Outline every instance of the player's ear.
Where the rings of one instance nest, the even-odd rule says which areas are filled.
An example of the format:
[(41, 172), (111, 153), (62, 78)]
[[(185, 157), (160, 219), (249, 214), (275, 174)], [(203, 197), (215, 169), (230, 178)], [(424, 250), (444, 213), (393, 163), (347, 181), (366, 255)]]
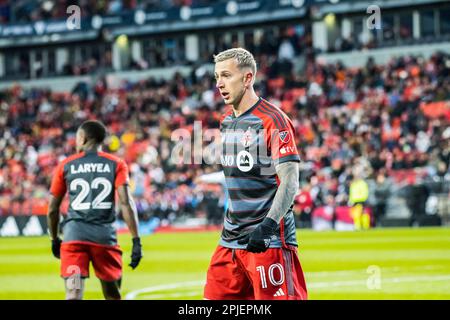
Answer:
[(252, 72), (248, 71), (247, 71), (244, 76), (244, 83), (246, 88), (249, 88), (251, 85), (253, 81), (253, 76)]
[(85, 132), (83, 131), (85, 130), (80, 130), (80, 133), (79, 133), (81, 145), (85, 145), (87, 141)]

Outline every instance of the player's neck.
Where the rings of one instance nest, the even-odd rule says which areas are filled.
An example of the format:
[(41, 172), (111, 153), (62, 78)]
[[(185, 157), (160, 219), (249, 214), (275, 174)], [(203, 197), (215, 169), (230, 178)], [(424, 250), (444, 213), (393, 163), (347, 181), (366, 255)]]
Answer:
[(234, 114), (237, 118), (238, 117), (244, 113), (258, 102), (259, 98), (253, 90), (246, 92), (242, 98), (240, 102), (237, 106), (233, 105), (233, 108)]
[(83, 151), (86, 153), (92, 152), (96, 152), (101, 151), (101, 147), (99, 145), (95, 144), (91, 145), (88, 145), (83, 148)]

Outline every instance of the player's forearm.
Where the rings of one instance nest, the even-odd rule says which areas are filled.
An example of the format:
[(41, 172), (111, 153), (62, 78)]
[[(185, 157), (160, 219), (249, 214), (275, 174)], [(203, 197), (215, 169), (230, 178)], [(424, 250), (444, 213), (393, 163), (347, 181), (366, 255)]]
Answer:
[(139, 236), (138, 231), (138, 220), (137, 209), (128, 186), (129, 185), (123, 185), (118, 188), (119, 202), (121, 209), (122, 214), (125, 221), (133, 238), (137, 237)]
[(48, 211), (47, 220), (50, 236), (52, 239), (56, 239), (58, 236), (59, 213), (59, 210), (50, 210)]
[(48, 209), (47, 218), (47, 222), (50, 235), (52, 239), (56, 239), (58, 236), (58, 230), (60, 214), (59, 210), (62, 200), (63, 196), (55, 196), (51, 195), (50, 198)]
[(133, 200), (130, 198), (127, 203), (126, 203), (121, 206), (123, 217), (133, 238), (137, 237), (139, 236), (138, 229), (138, 218), (136, 206)]
[(280, 183), (274, 198), (272, 206), (267, 215), (267, 217), (271, 218), (278, 224), (284, 216), (288, 211), (294, 200), (294, 198), (299, 188), (299, 167), (297, 162), (286, 162), (276, 166), (276, 170)]

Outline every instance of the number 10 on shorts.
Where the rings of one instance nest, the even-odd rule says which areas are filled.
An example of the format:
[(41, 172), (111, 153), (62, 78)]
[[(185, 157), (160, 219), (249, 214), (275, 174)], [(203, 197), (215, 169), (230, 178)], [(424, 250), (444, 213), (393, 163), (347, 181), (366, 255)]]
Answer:
[[(268, 271), (268, 276), (270, 283), (274, 286), (279, 286), (283, 284), (285, 279), (284, 274), (284, 270), (283, 266), (279, 263), (278, 263), (270, 265)], [(260, 274), (261, 281), (261, 285), (263, 289), (267, 288), (267, 279), (266, 275), (265, 268), (264, 266), (257, 266), (256, 269)], [(279, 273), (279, 280), (275, 279), (274, 273), (275, 269), (278, 269)]]

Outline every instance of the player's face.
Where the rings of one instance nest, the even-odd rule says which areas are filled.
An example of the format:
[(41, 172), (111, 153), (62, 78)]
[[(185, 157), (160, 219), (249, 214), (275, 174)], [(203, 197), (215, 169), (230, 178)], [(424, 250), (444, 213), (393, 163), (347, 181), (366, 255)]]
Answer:
[(230, 104), (235, 106), (239, 105), (240, 102), (245, 92), (245, 73), (239, 69), (236, 59), (229, 59), (224, 61), (218, 62), (215, 65), (215, 73), (216, 85), (225, 103), (226, 104)]
[(77, 152), (81, 152), (83, 150), (83, 146), (85, 143), (85, 136), (84, 131), (79, 129), (76, 134), (76, 148)]

